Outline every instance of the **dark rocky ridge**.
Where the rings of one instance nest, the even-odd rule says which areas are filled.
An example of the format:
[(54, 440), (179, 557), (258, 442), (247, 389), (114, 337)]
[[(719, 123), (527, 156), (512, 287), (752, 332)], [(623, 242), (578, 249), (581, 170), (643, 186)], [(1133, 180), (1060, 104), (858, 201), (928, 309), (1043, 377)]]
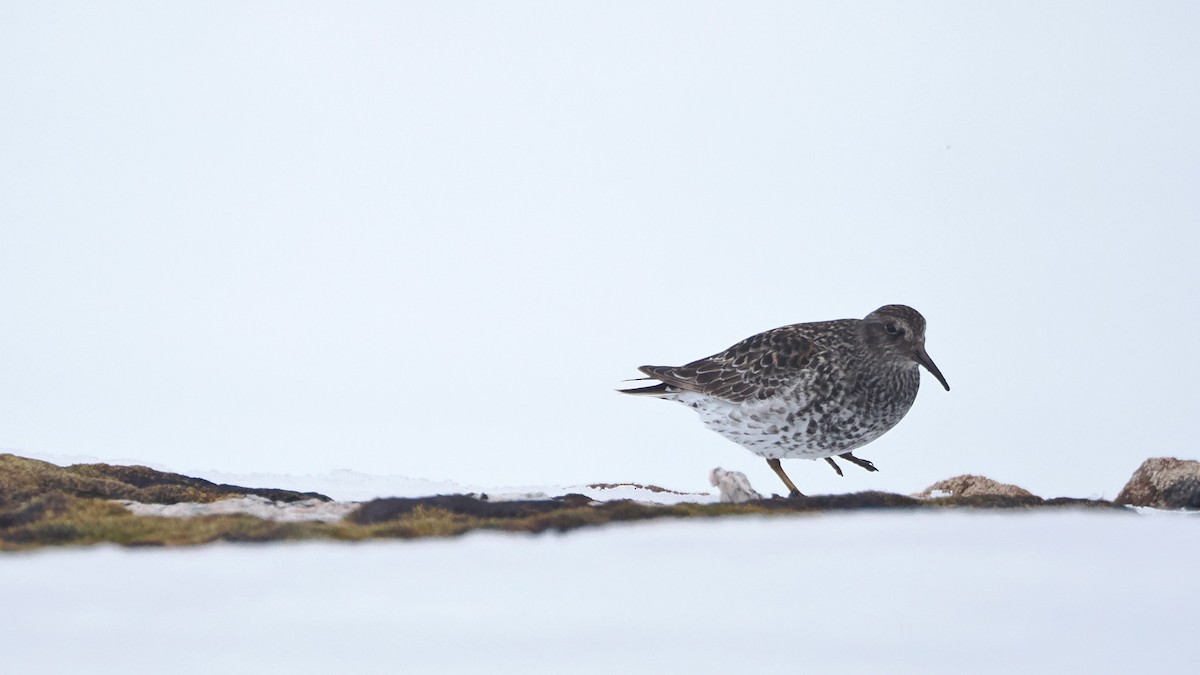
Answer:
[[(865, 491), (856, 493), (783, 498), (777, 497), (738, 504), (714, 503), (649, 504), (624, 500), (598, 502), (583, 494), (570, 494), (548, 500), (526, 500), (493, 502), (470, 495), (444, 495), (416, 498), (383, 498), (364, 503), (359, 509), (348, 516), (348, 520), (363, 525), (374, 525), (401, 519), (425, 510), (434, 510), (460, 517), (515, 522), (585, 508), (598, 514), (612, 516), (607, 520), (630, 520), (669, 517), (735, 514), (809, 513), (887, 509), (926, 510), (953, 507), (992, 509), (1028, 509), (1040, 507), (1058, 507), (1101, 508), (1124, 512), (1125, 508), (1107, 501), (1069, 498), (1044, 499), (1030, 494), (978, 494), (925, 499), (878, 491)], [(573, 529), (556, 527), (548, 519), (542, 529)]]
[(331, 501), (329, 497), (313, 492), (306, 493), (270, 488), (253, 488), (222, 484), (178, 474), (158, 471), (144, 466), (126, 466), (102, 464), (79, 464), (66, 467), (10, 454), (0, 454), (0, 510), (55, 491), (79, 498), (124, 499), (149, 503), (210, 502), (232, 496), (255, 495), (282, 502), (291, 502), (309, 499)]
[[(1027, 510), (1051, 508), (1087, 508), (1132, 513), (1124, 504), (1174, 508), (1200, 508), (1200, 462), (1165, 459), (1147, 460), (1115, 501), (1064, 498), (1044, 499), (1015, 486), (978, 476), (959, 476), (942, 481), (916, 496), (877, 492), (763, 499), (740, 503), (645, 503), (628, 500), (599, 501), (577, 494), (538, 500), (492, 501), (481, 495), (442, 495), (418, 498), (384, 498), (366, 502), (340, 522), (274, 522), (244, 514), (223, 514), (178, 518), (134, 515), (115, 499), (150, 503), (211, 502), (228, 497), (254, 495), (281, 502), (330, 499), (317, 493), (226, 485), (145, 467), (83, 464), (68, 467), (0, 453), (0, 550), (25, 549), (48, 545), (111, 543), (126, 545), (188, 545), (219, 541), (257, 542), (322, 539), (353, 541), (376, 538), (411, 538), (456, 535), (479, 529), (531, 532), (560, 531), (619, 522), (665, 518), (707, 518), (740, 515), (775, 515), (872, 510), (922, 511), (951, 508)], [(636, 486), (647, 490), (673, 492), (652, 486)]]

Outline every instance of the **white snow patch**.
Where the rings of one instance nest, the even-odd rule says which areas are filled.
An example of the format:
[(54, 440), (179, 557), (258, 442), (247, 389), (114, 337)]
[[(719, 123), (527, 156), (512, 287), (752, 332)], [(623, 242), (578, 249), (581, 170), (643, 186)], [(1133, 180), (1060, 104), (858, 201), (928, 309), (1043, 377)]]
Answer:
[(469, 490), (458, 484), (392, 476), (376, 476), (350, 471), (338, 471), (330, 474), (299, 476), (205, 472), (205, 480), (249, 487), (274, 488), (316, 492), (327, 495), (358, 495), (358, 500), (326, 501), (311, 499), (293, 502), (282, 502), (255, 495), (229, 498), (207, 503), (191, 502), (168, 504), (152, 504), (115, 499), (136, 515), (184, 518), (213, 515), (244, 514), (278, 522), (320, 521), (337, 522), (365, 501), (375, 498), (397, 497), (414, 498), (443, 494), (465, 494), (495, 502), (531, 500), (548, 500), (568, 494), (582, 494), (596, 501), (628, 499), (643, 503), (670, 504), (685, 502), (715, 502), (716, 496), (705, 493), (684, 493), (632, 484), (565, 486), (542, 486), (534, 488), (502, 488), (498, 490)]
[(249, 495), (220, 500), (208, 503), (189, 502), (170, 504), (151, 504), (125, 500), (116, 500), (137, 516), (153, 516), (183, 518), (202, 516), (244, 514), (267, 520), (283, 522), (317, 521), (324, 522), (337, 522), (360, 504), (353, 502), (322, 501), (315, 498), (293, 502), (281, 502), (254, 495)]
[(1162, 509), (1144, 506), (1132, 506), (1131, 508), (1140, 514), (1153, 516), (1158, 515), (1169, 516), (1200, 517), (1200, 511), (1180, 509)]
[(563, 494), (575, 493), (587, 495), (598, 501), (607, 501), (625, 499), (647, 503), (669, 504), (688, 503), (709, 503), (717, 501), (718, 497), (712, 494), (675, 491), (671, 490), (656, 489), (636, 484), (613, 484), (602, 486), (571, 486), (555, 489), (551, 488), (552, 492)]
[(609, 673), (716, 672), (912, 673), (1113, 672), (1190, 672), (1199, 658), (1191, 598), (1200, 597), (1200, 540), (1188, 519), (1076, 512), (973, 513), (826, 514), (818, 517), (661, 521), (543, 536), (482, 533), (446, 540), (210, 546), (160, 550), (91, 547), (0, 555), (0, 624), (5, 672), (139, 675), (169, 668), (178, 675), (218, 672)]
[(187, 472), (188, 475), (219, 483), (251, 487), (274, 488), (305, 492), (317, 492), (338, 501), (352, 501), (359, 502), (384, 497), (420, 497), (444, 494), (480, 493), (487, 491), (477, 486), (465, 485), (447, 480), (431, 480), (399, 475), (374, 475), (346, 469), (316, 474), (293, 475), (265, 473), (252, 473), (242, 474), (209, 469)]
[(299, 476), (276, 474), (240, 474), (210, 470), (187, 474), (215, 482), (251, 487), (287, 489), (304, 492), (318, 492), (336, 500), (362, 502), (377, 498), (399, 497), (410, 498), (449, 494), (486, 495), (490, 501), (544, 500), (569, 494), (582, 494), (599, 501), (622, 499), (667, 504), (716, 501), (716, 496), (708, 493), (695, 493), (658, 489), (631, 483), (572, 485), (495, 486), (489, 487), (456, 483), (451, 481), (436, 481), (397, 475), (378, 476), (347, 470)]

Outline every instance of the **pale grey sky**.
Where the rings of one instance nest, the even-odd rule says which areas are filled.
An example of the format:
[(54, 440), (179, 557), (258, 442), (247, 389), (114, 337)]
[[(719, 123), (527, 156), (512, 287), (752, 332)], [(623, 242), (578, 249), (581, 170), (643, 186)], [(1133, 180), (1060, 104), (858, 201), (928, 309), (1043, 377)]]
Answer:
[(17, 452), (137, 459), (176, 469), (297, 473), (342, 468), (491, 485), (633, 480), (701, 490), (713, 465), (746, 471), (759, 489), (780, 490), (763, 460), (708, 431), (684, 407), (612, 393), (640, 364), (677, 364), (710, 354), (758, 331), (793, 322), (862, 316), (884, 303), (910, 303), (929, 319), (928, 348), (953, 388), (945, 393), (930, 378), (905, 422), (861, 452), (882, 470), (838, 478), (822, 463), (791, 461), (787, 470), (804, 491), (914, 490), (965, 471), (1019, 483), (1043, 495), (1113, 496), (1142, 458), (1157, 455), (1196, 457), (1200, 219), (1200, 5), (1162, 2), (650, 2), (546, 3), (2, 2), (0, 19), (0, 447)]

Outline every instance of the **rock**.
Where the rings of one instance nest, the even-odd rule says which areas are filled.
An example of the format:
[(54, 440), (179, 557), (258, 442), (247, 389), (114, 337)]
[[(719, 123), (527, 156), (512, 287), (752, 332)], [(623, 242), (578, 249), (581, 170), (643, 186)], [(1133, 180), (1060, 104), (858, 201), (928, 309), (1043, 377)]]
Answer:
[(1200, 509), (1200, 461), (1171, 458), (1150, 458), (1145, 461), (1133, 474), (1115, 500), (1115, 504), (1152, 507), (1163, 509)]
[(1004, 497), (1034, 497), (1032, 493), (1016, 485), (1001, 483), (987, 477), (965, 474), (940, 481), (930, 486), (915, 496), (922, 499), (931, 499), (953, 497), (999, 496)]
[(206, 480), (156, 470), (141, 466), (117, 466), (105, 464), (78, 464), (66, 467), (0, 452), (0, 508), (15, 507), (28, 500), (51, 491), (60, 491), (69, 496), (83, 498), (123, 499), (146, 503), (210, 502), (229, 497), (255, 495), (276, 501), (289, 502), (311, 499), (330, 501), (329, 497), (315, 493), (265, 488), (253, 488), (213, 483)]
[(718, 488), (720, 492), (720, 501), (724, 503), (742, 503), (754, 500), (761, 500), (763, 497), (753, 489), (748, 479), (744, 473), (736, 471), (728, 471), (718, 467), (710, 471), (710, 484)]

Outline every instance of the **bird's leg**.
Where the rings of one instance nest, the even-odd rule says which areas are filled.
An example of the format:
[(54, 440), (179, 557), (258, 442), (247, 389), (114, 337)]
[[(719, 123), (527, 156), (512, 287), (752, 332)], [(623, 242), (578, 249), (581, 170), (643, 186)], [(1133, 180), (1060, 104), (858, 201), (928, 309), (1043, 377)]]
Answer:
[(843, 476), (843, 472), (838, 465), (833, 459), (832, 457), (826, 457), (825, 460), (830, 464), (833, 469), (839, 476)]
[(878, 470), (871, 461), (856, 457), (849, 451), (838, 456), (857, 465), (870, 472), (877, 472)]
[(796, 487), (784, 471), (778, 458), (767, 459), (768, 464), (772, 469), (781, 479), (790, 490), (789, 497), (800, 497), (804, 496)]

